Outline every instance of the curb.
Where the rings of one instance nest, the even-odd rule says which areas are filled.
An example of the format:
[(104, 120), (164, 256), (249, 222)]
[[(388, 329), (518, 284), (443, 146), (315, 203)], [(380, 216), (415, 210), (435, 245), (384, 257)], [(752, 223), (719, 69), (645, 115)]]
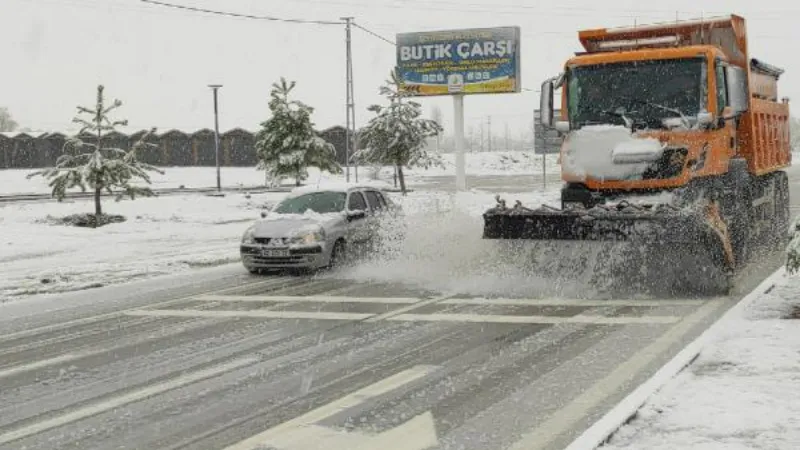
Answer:
[(689, 344), (656, 372), (653, 376), (633, 391), (567, 446), (564, 450), (595, 450), (607, 442), (610, 437), (626, 424), (651, 397), (697, 358), (710, 339), (720, 328), (722, 322), (740, 313), (762, 295), (767, 293), (774, 287), (777, 280), (785, 273), (785, 269), (781, 267), (767, 277), (753, 290), (727, 311), (696, 339)]

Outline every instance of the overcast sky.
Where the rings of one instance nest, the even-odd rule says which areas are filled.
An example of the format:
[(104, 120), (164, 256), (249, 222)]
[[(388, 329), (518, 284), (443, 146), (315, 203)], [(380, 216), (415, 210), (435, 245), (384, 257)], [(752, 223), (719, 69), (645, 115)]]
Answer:
[[(220, 83), (220, 130), (236, 127), (255, 129), (269, 114), (267, 105), (270, 85), (282, 76), (297, 81), (296, 97), (316, 108), (314, 119), (319, 129), (345, 122), (345, 34), (343, 26), (294, 24), (220, 17), (165, 8), (132, 0), (0, 0), (0, 54), (4, 58), (0, 75), (0, 106), (7, 106), (21, 126), (41, 130), (68, 129), (77, 104), (92, 105), (97, 83), (104, 83), (108, 95), (124, 101), (118, 113), (136, 128), (158, 127), (162, 131), (172, 128), (191, 130), (213, 126), (213, 103), (209, 83)], [(565, 59), (580, 48), (576, 31), (585, 28), (609, 27), (735, 13), (747, 18), (751, 55), (786, 69), (778, 94), (800, 100), (800, 56), (793, 50), (800, 41), (800, 5), (786, 0), (672, 0), (668, 2), (563, 0), (559, 1), (512, 0), (164, 0), (175, 3), (259, 15), (326, 20), (352, 15), (359, 24), (392, 40), (397, 32), (518, 25), (522, 30), (522, 87), (536, 91), (542, 80), (558, 72)], [(377, 90), (395, 63), (394, 46), (355, 28), (353, 38), (356, 121), (361, 126), (371, 117), (365, 107), (382, 100)], [(539, 94), (528, 91), (518, 94), (471, 96), (465, 100), (466, 125), (476, 129), (491, 116), (493, 134), (502, 135), (507, 124), (514, 138), (529, 129)], [(435, 104), (443, 109), (446, 128), (452, 123), (452, 99), (443, 97), (422, 100), (427, 115)]]

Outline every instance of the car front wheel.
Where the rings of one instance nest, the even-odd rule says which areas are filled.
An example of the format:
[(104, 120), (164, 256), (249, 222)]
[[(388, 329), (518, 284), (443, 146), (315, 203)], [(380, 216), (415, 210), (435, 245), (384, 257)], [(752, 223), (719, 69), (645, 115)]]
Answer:
[(344, 260), (345, 256), (345, 243), (341, 240), (336, 241), (332, 250), (328, 266), (328, 268), (335, 268), (341, 266)]

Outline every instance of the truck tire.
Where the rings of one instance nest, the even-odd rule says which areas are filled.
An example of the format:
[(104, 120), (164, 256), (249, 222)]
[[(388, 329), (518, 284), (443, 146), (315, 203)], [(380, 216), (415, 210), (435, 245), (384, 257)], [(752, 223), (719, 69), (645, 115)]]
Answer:
[(723, 217), (728, 226), (737, 270), (751, 258), (752, 229), (753, 219), (752, 194), (754, 180), (747, 170), (746, 160), (737, 158), (730, 161), (729, 172), (723, 179), (720, 201)]
[(776, 250), (781, 250), (788, 244), (789, 236), (789, 228), (791, 219), (790, 214), (790, 194), (787, 174), (783, 171), (775, 172), (774, 178), (775, 188), (774, 208), (775, 214), (772, 223), (773, 223), (772, 238)]

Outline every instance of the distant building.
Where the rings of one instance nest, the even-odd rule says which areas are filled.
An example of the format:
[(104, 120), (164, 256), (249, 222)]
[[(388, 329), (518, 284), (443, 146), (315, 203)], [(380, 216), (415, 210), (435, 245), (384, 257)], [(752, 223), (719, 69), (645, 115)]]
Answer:
[[(216, 166), (216, 149), (214, 132), (209, 129), (189, 131), (173, 129), (167, 129), (155, 133), (148, 138), (148, 143), (153, 145), (142, 149), (136, 156), (140, 161), (157, 166)], [(56, 161), (64, 152), (64, 144), (69, 136), (65, 132), (0, 132), (0, 169), (33, 168), (52, 167)], [(254, 167), (257, 163), (255, 148), (256, 133), (242, 128), (234, 128), (220, 133), (220, 165)], [(325, 140), (335, 146), (338, 162), (344, 166), (346, 150), (345, 142), (346, 128), (341, 126), (334, 126), (317, 133)], [(106, 134), (104, 146), (120, 148), (127, 150), (146, 134), (145, 129), (128, 134), (117, 132)], [(94, 143), (97, 137), (88, 133), (79, 137), (88, 143)]]

